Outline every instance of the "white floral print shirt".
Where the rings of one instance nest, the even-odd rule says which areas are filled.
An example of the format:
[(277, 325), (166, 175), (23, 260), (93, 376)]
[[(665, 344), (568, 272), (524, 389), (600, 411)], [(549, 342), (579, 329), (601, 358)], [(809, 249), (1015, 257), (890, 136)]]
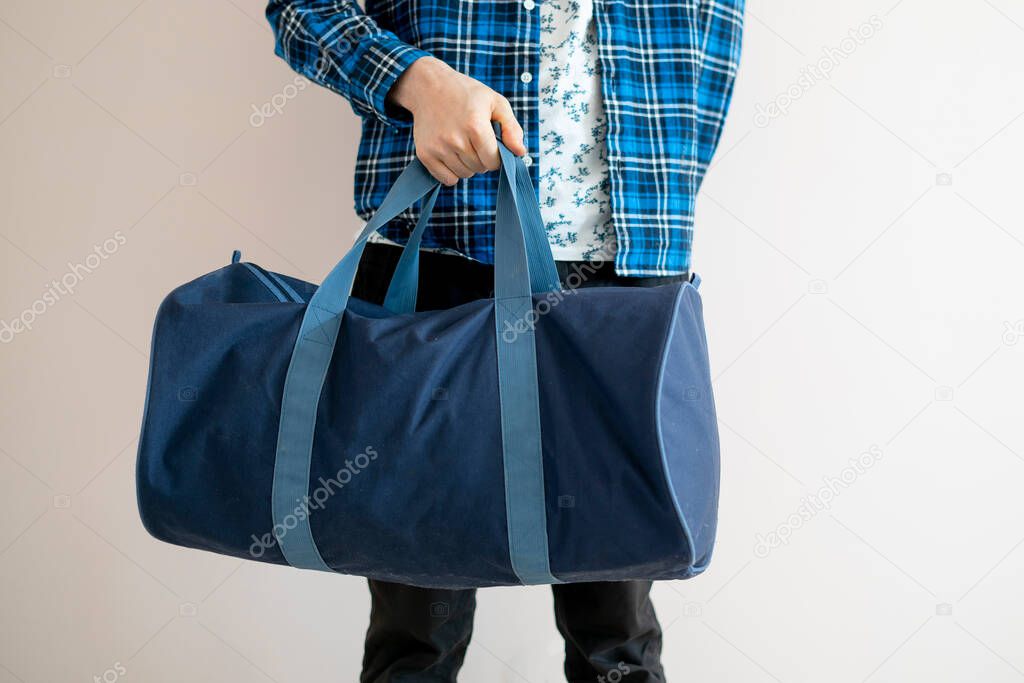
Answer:
[(555, 260), (614, 260), (615, 240), (609, 197), (609, 176), (605, 142), (607, 123), (603, 103), (592, 0), (539, 0), (541, 47), (539, 81), (539, 115), (540, 153), (537, 158), (541, 212)]

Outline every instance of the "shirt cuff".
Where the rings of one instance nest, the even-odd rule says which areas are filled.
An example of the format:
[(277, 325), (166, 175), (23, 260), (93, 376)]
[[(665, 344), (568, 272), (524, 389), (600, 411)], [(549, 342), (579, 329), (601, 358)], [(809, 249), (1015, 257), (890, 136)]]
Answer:
[(400, 128), (412, 125), (412, 116), (406, 109), (387, 103), (387, 96), (396, 81), (412, 63), (421, 57), (431, 54), (404, 42), (389, 32), (382, 32), (360, 42), (350, 56), (346, 71), (349, 75), (348, 90), (349, 100), (355, 112), (361, 116), (374, 116), (388, 126)]

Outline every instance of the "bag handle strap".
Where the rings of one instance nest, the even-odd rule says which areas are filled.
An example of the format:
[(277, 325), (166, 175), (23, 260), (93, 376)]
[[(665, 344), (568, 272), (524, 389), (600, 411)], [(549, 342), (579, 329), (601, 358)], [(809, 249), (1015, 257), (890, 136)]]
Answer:
[(439, 184), (428, 197), (422, 208), (420, 217), (403, 250), (391, 279), (383, 305), (389, 310), (395, 313), (409, 313), (415, 311), (418, 293), (419, 269), (419, 250), (422, 238), (441, 186)]
[[(559, 291), (561, 286), (540, 212), (536, 195), (525, 164), (509, 152), (502, 160), (502, 168), (514, 167), (514, 179), (511, 183), (518, 216), (518, 221), (526, 242), (526, 257), (532, 292), (536, 294), (551, 291)], [(429, 205), (424, 204), (419, 221), (409, 237), (392, 277), (384, 303), (385, 308), (395, 313), (410, 313), (414, 311), (417, 298), (420, 254), (419, 248), (433, 204), (432, 200)], [(509, 151), (501, 142), (500, 123), (493, 124), (498, 141), (500, 156)], [(495, 252), (496, 270), (499, 256), (497, 247)]]

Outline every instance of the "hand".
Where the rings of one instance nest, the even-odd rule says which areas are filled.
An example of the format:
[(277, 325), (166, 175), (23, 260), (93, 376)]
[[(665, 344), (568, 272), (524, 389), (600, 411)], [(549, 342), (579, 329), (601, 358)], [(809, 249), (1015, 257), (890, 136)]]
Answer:
[(445, 185), (454, 185), (460, 179), (500, 168), (500, 161), (492, 120), (501, 123), (502, 141), (516, 156), (524, 156), (523, 130), (516, 120), (508, 100), (479, 81), (459, 73), (440, 60), (430, 57), (422, 57), (411, 64), (394, 85), (388, 95), (390, 101), (408, 110), (413, 115), (413, 132), (417, 156), (435, 178)]

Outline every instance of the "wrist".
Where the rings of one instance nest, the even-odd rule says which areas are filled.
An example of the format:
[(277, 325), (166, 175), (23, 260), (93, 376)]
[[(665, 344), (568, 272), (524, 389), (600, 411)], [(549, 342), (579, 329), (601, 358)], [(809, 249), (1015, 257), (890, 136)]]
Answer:
[(409, 111), (414, 113), (423, 94), (433, 91), (440, 78), (446, 71), (450, 71), (450, 67), (444, 62), (434, 57), (424, 56), (413, 62), (402, 74), (395, 83), (388, 95), (388, 100), (397, 105)]

